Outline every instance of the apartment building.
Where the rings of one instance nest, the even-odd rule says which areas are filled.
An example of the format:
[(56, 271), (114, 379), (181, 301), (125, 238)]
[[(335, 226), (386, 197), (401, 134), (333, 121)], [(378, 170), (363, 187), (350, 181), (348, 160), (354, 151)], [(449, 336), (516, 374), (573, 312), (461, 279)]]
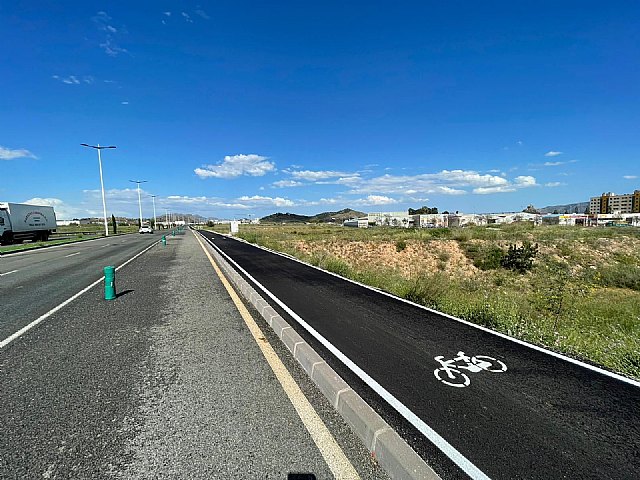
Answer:
[(591, 215), (614, 213), (640, 213), (640, 190), (636, 190), (631, 194), (627, 194), (617, 195), (612, 192), (604, 193), (598, 197), (591, 197), (589, 207), (589, 211)]

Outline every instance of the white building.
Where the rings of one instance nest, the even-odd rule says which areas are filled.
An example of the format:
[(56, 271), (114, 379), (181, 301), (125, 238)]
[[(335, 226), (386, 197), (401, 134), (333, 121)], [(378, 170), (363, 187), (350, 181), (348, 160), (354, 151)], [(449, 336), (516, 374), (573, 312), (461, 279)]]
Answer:
[(369, 213), (367, 217), (369, 225), (401, 227), (406, 228), (413, 226), (413, 216), (408, 214), (408, 211), (402, 211), (400, 212), (379, 212)]

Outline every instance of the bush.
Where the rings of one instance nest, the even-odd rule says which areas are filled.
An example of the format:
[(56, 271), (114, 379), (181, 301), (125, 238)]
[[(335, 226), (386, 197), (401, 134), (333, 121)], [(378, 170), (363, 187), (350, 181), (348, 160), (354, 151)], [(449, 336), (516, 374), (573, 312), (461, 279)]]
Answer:
[(605, 267), (601, 267), (598, 271), (599, 282), (602, 286), (621, 288), (628, 288), (633, 290), (640, 291), (640, 268), (633, 265), (618, 264)]
[(507, 253), (501, 261), (502, 267), (509, 270), (513, 270), (519, 273), (524, 273), (528, 271), (532, 268), (534, 260), (538, 252), (538, 244), (533, 245), (527, 241), (522, 244), (521, 248), (511, 244), (508, 249)]
[(482, 270), (491, 270), (500, 268), (502, 265), (502, 261), (505, 255), (503, 250), (495, 244), (481, 245), (471, 243), (467, 243), (463, 245), (466, 256), (471, 260), (476, 267)]
[(396, 251), (399, 252), (400, 252), (406, 249), (407, 245), (405, 240), (401, 239), (401, 240), (396, 241), (395, 245), (396, 247)]

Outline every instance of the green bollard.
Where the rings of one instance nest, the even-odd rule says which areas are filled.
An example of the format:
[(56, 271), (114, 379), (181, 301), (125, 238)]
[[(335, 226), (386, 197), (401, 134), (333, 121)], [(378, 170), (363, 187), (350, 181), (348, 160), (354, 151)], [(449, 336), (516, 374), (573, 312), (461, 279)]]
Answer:
[(162, 237), (162, 242), (163, 246), (166, 246), (166, 238), (164, 234)]
[(175, 234), (175, 230), (172, 231), (172, 236), (175, 236), (176, 232)]
[(105, 300), (112, 300), (116, 298), (115, 275), (115, 266), (108, 266), (104, 268), (104, 286), (105, 290), (104, 295)]

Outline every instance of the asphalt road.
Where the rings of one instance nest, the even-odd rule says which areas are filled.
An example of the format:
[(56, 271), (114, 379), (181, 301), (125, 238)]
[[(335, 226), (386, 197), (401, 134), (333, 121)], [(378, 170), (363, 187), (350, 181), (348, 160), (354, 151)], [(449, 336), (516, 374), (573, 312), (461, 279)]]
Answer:
[[(405, 405), (485, 474), (491, 478), (516, 479), (580, 478), (626, 479), (635, 477), (640, 469), (640, 391), (637, 382), (627, 382), (531, 348), (341, 279), (284, 257), (207, 231), (206, 236), (258, 281)], [(349, 380), (352, 385), (445, 478), (465, 477), (459, 468), (434, 449), (433, 445), (396, 414), (348, 371), (315, 341), (330, 365)], [(461, 350), (469, 356), (488, 356), (503, 362), (507, 371), (493, 372), (477, 368), (473, 371), (458, 367), (452, 380), (440, 369), (441, 378), (459, 384), (466, 373), (469, 384), (464, 387), (447, 385), (436, 378), (434, 371), (444, 366), (434, 358), (442, 355), (444, 360), (454, 359)], [(313, 345), (313, 339), (298, 325), (295, 329)], [(459, 359), (455, 364), (470, 367), (469, 363)], [(285, 318), (287, 312), (276, 308)]]
[[(263, 478), (286, 479), (288, 473), (314, 473), (318, 479), (333, 478), (329, 467), (265, 359), (259, 347), (191, 232), (168, 238), (168, 244), (155, 246), (122, 268), (117, 274), (118, 298), (105, 302), (97, 285), (0, 350), (0, 479), (42, 478), (100, 478), (245, 479)], [(383, 480), (387, 478), (355, 436), (282, 347), (274, 343), (274, 348), (361, 479)], [(273, 336), (260, 323), (263, 333), (258, 342), (273, 342)], [(77, 291), (83, 286), (76, 282), (70, 290)]]
[(94, 240), (3, 255), (0, 258), (0, 298), (2, 298), (2, 315), (0, 315), (0, 341), (12, 334), (101, 277), (103, 273), (103, 267), (111, 265), (117, 266), (162, 237), (158, 234), (150, 235), (130, 234), (132, 235), (113, 236)]

